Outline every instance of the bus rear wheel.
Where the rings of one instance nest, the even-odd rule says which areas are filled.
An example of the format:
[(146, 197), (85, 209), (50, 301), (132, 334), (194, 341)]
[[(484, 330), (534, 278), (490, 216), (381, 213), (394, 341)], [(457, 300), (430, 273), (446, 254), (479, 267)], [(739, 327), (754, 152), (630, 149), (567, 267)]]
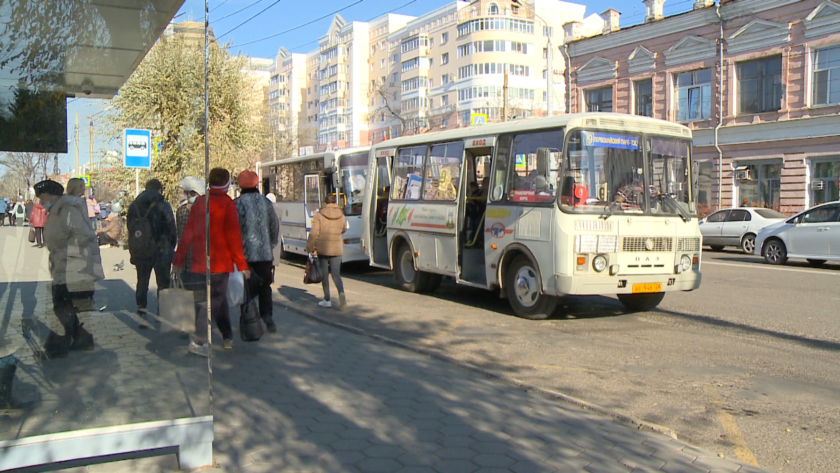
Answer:
[(543, 293), (541, 289), (535, 266), (526, 256), (517, 256), (509, 267), (505, 283), (508, 300), (515, 314), (519, 317), (531, 320), (538, 320), (545, 319), (552, 315), (558, 303), (558, 298)]
[[(401, 289), (406, 291), (415, 293), (426, 292), (434, 289), (433, 285), (434, 281), (433, 275), (415, 269), (414, 256), (410, 248), (407, 244), (402, 244), (399, 248), (396, 255), (394, 273)], [(437, 284), (441, 283), (438, 279)]]
[(656, 308), (663, 299), (665, 294), (663, 293), (652, 293), (650, 294), (619, 294), (618, 297), (619, 301), (628, 309), (634, 311), (648, 311)]

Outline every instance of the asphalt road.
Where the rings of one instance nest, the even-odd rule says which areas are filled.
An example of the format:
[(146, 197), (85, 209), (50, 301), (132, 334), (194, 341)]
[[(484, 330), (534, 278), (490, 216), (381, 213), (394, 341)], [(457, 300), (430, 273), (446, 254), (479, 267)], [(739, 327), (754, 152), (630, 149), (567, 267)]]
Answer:
[[(361, 266), (344, 267), (349, 306), (345, 313), (327, 309), (324, 313), (343, 323), (444, 354), (641, 419), (674, 429), (681, 439), (722, 455), (782, 472), (840, 472), (840, 322), (840, 264), (829, 264), (817, 269), (796, 262), (782, 268), (768, 266), (759, 258), (735, 252), (703, 252), (703, 285), (697, 292), (669, 294), (657, 310), (630, 314), (614, 297), (564, 297), (553, 320), (529, 321), (514, 317), (506, 301), (494, 293), (446, 282), (431, 296), (399, 292), (390, 273)], [(300, 258), (278, 267), (276, 283), (281, 296), (292, 303), (314, 307), (321, 288), (301, 284)]]

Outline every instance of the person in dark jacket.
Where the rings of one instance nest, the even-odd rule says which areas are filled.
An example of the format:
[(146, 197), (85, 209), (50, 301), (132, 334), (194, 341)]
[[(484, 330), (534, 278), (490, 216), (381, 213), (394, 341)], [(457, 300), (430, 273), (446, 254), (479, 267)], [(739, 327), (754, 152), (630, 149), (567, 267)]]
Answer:
[(266, 325), (268, 332), (272, 333), (276, 332), (276, 326), (273, 321), (271, 285), (273, 281), (273, 248), (279, 243), (279, 220), (270, 201), (264, 196), (260, 194), (257, 188), (259, 181), (257, 174), (247, 170), (240, 173), (237, 178), (237, 182), (241, 190), (241, 194), (235, 201), (238, 213), (245, 258), (251, 271), (257, 276), (249, 286), (259, 298), (260, 315)]
[(152, 258), (140, 257), (129, 247), (131, 257), (130, 262), (136, 267), (137, 275), (136, 297), (137, 311), (140, 322), (139, 328), (147, 328), (148, 315), (146, 310), (149, 284), (152, 270), (154, 270), (157, 283), (157, 290), (169, 288), (171, 265), (177, 240), (176, 233), (176, 225), (173, 211), (169, 203), (164, 200), (162, 193), (163, 187), (160, 181), (156, 179), (151, 179), (145, 183), (145, 189), (129, 206), (127, 218), (129, 235), (133, 234), (136, 230), (137, 223), (140, 218), (146, 217), (150, 223), (156, 251)]

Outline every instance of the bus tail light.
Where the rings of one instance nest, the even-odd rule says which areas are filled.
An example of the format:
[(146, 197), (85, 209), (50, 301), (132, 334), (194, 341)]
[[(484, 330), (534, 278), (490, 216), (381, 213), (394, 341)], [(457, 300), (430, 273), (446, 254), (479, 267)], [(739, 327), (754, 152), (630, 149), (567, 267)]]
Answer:
[(578, 256), (577, 259), (577, 264), (578, 266), (582, 266), (586, 264), (586, 257), (584, 256)]

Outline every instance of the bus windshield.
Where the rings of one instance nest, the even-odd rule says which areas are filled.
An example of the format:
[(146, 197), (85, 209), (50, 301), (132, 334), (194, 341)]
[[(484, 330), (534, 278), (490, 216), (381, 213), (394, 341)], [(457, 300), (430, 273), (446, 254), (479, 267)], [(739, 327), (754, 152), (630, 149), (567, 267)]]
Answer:
[[(568, 143), (564, 168), (560, 205), (566, 211), (605, 214), (658, 214), (679, 215), (685, 218), (688, 212), (694, 212), (691, 198), (688, 160), (690, 143), (686, 140), (658, 138), (648, 138), (644, 143), (639, 135), (627, 133), (584, 131), (571, 132)], [(646, 172), (645, 157), (643, 148), (647, 149), (649, 158)]]
[(366, 181), (367, 152), (363, 152), (342, 156), (339, 161), (339, 165), (342, 187), (341, 192), (345, 199), (340, 199), (339, 205), (343, 205), (345, 216), (352, 216), (361, 215)]

